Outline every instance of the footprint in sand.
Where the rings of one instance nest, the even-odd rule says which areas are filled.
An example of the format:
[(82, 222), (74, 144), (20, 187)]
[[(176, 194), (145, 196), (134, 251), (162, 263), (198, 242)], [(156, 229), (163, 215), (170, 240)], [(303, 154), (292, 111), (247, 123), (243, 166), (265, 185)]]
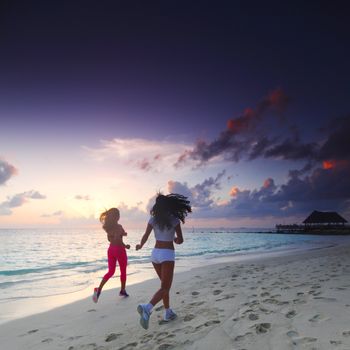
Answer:
[(141, 344), (149, 342), (153, 337), (153, 335), (151, 334), (146, 334), (141, 337), (141, 341), (139, 342), (143, 343)]
[(330, 340), (330, 344), (333, 345), (337, 346), (342, 344), (342, 341), (334, 340)]
[(248, 338), (253, 336), (253, 333), (249, 332), (248, 332), (243, 335), (239, 335), (234, 338), (234, 342), (235, 341), (239, 342), (247, 339)]
[(306, 302), (306, 300), (298, 299), (294, 299), (293, 302), (295, 304), (305, 304)]
[(259, 319), (259, 316), (257, 314), (251, 313), (253, 314), (249, 314), (248, 318), (250, 318), (248, 319), (254, 321)]
[(162, 342), (163, 340), (176, 337), (176, 335), (174, 334), (170, 334), (167, 332), (160, 332), (162, 333), (158, 333), (155, 337), (156, 341), (158, 344)]
[(323, 321), (329, 320), (329, 318), (327, 318), (320, 314), (318, 314), (314, 316), (310, 319), (309, 318), (309, 322), (313, 322), (315, 323)]
[(121, 333), (112, 333), (108, 335), (107, 336), (105, 339), (106, 342), (110, 342), (115, 340), (123, 334)]
[(207, 327), (210, 326), (214, 324), (218, 324), (222, 322), (219, 320), (211, 320), (206, 322), (203, 324)]
[(295, 331), (288, 331), (286, 334), (287, 336), (292, 338), (295, 337), (299, 336), (299, 333)]
[(200, 325), (195, 328), (196, 331), (198, 331), (204, 327), (208, 327), (212, 325), (222, 323), (218, 320), (212, 320), (205, 322), (206, 323)]
[(86, 312), (96, 312), (96, 309), (90, 309)]
[(160, 346), (156, 349), (159, 350), (165, 350), (170, 349), (174, 347), (174, 345), (170, 343), (163, 343), (165, 344), (160, 344)]
[(205, 303), (206, 302), (202, 301), (200, 302), (199, 300), (198, 302), (194, 302), (187, 304), (190, 306), (199, 306)]
[(324, 297), (314, 297), (314, 299), (318, 300), (322, 300), (327, 302), (331, 302), (336, 301), (338, 300), (336, 298)]
[(230, 299), (235, 297), (236, 295), (237, 294), (234, 294), (230, 295), (225, 295), (220, 298), (216, 299), (216, 301), (218, 301)]
[(84, 337), (82, 336), (72, 336), (67, 339), (70, 341), (71, 341)]
[(350, 331), (343, 331), (342, 335), (345, 337), (350, 337)]
[(169, 321), (163, 320), (165, 319), (160, 319), (158, 322), (159, 325), (162, 325), (169, 324), (169, 323), (174, 321), (175, 319)]
[(196, 296), (200, 294), (199, 292), (195, 291), (194, 290), (191, 294), (194, 296)]
[(309, 337), (302, 337), (304, 338), (294, 339), (293, 341), (293, 345), (299, 345), (315, 342), (317, 341), (317, 338)]
[(184, 317), (184, 322), (188, 322), (194, 319), (196, 316), (192, 314), (189, 314)]
[(264, 303), (274, 304), (278, 304), (279, 302), (278, 300), (271, 298), (263, 300)]
[(135, 346), (136, 348), (138, 344), (137, 342), (133, 342), (128, 344), (127, 344), (124, 346), (117, 349), (120, 350), (131, 350), (135, 348)]
[(222, 290), (214, 290), (213, 293), (213, 295), (218, 295), (222, 293)]
[(38, 332), (38, 329), (34, 329), (32, 330), (31, 330), (26, 333), (31, 334)]
[[(81, 345), (79, 348), (79, 350), (81, 349), (82, 350), (94, 350), (98, 348), (96, 343), (88, 343), (90, 344)], [(73, 349), (74, 349), (74, 347), (70, 347)], [(70, 350), (70, 349), (71, 348), (67, 349)]]
[(269, 314), (273, 312), (265, 308), (261, 307), (259, 307), (260, 311), (266, 314)]
[(269, 323), (259, 323), (261, 324), (256, 324), (255, 327), (256, 333), (259, 334), (265, 333), (271, 328), (271, 324)]
[(296, 315), (296, 311), (294, 310), (290, 311), (285, 315), (287, 318), (292, 318)]
[(53, 341), (53, 339), (52, 338), (48, 338), (43, 340), (42, 339), (42, 343), (49, 343)]
[(162, 332), (155, 334), (155, 339), (159, 339), (161, 338), (163, 339), (167, 337), (169, 333), (165, 331), (163, 332)]

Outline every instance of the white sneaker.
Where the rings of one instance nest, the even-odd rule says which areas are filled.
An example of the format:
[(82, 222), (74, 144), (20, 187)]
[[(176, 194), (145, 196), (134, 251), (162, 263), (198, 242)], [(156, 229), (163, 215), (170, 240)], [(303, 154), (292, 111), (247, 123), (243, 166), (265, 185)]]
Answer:
[(143, 328), (147, 330), (149, 326), (150, 313), (147, 309), (145, 304), (140, 304), (137, 306), (137, 310), (141, 317), (140, 318), (140, 323)]

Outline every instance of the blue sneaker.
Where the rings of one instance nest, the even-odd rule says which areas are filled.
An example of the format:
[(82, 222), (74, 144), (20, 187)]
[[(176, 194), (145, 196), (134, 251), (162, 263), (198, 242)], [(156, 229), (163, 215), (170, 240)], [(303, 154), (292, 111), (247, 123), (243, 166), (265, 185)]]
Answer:
[(137, 310), (140, 315), (140, 323), (142, 327), (146, 330), (148, 329), (149, 325), (150, 314), (148, 310), (147, 309), (145, 304), (140, 304), (137, 306)]
[(163, 321), (168, 322), (176, 319), (177, 317), (176, 313), (174, 313), (172, 309), (171, 309), (167, 310), (167, 311), (164, 316)]

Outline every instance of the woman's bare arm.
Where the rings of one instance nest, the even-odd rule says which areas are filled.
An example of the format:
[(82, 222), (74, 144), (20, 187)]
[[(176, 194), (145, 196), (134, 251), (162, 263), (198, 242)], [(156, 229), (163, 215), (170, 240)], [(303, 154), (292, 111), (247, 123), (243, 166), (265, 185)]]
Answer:
[(178, 244), (182, 244), (184, 241), (182, 231), (180, 224), (178, 224), (175, 228), (176, 236), (174, 240), (174, 243)]
[(143, 236), (142, 236), (140, 244), (137, 244), (136, 246), (136, 250), (140, 250), (147, 241), (151, 232), (153, 228), (149, 223), (146, 228), (146, 230)]

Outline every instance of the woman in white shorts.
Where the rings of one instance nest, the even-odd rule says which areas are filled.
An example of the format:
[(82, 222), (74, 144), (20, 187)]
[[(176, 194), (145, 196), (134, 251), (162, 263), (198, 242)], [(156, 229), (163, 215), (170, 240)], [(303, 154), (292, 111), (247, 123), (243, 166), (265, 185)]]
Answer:
[(148, 304), (139, 304), (137, 310), (140, 315), (140, 323), (143, 328), (148, 329), (149, 320), (153, 307), (162, 299), (165, 309), (163, 321), (167, 322), (178, 317), (170, 307), (169, 298), (169, 293), (173, 278), (175, 259), (174, 243), (179, 244), (184, 242), (180, 222), (184, 223), (186, 215), (191, 211), (190, 203), (185, 196), (174, 194), (165, 195), (159, 194), (156, 199), (156, 202), (151, 211), (151, 217), (149, 221), (145, 232), (140, 243), (136, 245), (136, 250), (141, 249), (148, 239), (151, 232), (153, 229), (156, 241), (155, 246), (152, 251), (152, 255), (151, 259), (155, 270), (161, 281), (161, 287), (154, 295)]

